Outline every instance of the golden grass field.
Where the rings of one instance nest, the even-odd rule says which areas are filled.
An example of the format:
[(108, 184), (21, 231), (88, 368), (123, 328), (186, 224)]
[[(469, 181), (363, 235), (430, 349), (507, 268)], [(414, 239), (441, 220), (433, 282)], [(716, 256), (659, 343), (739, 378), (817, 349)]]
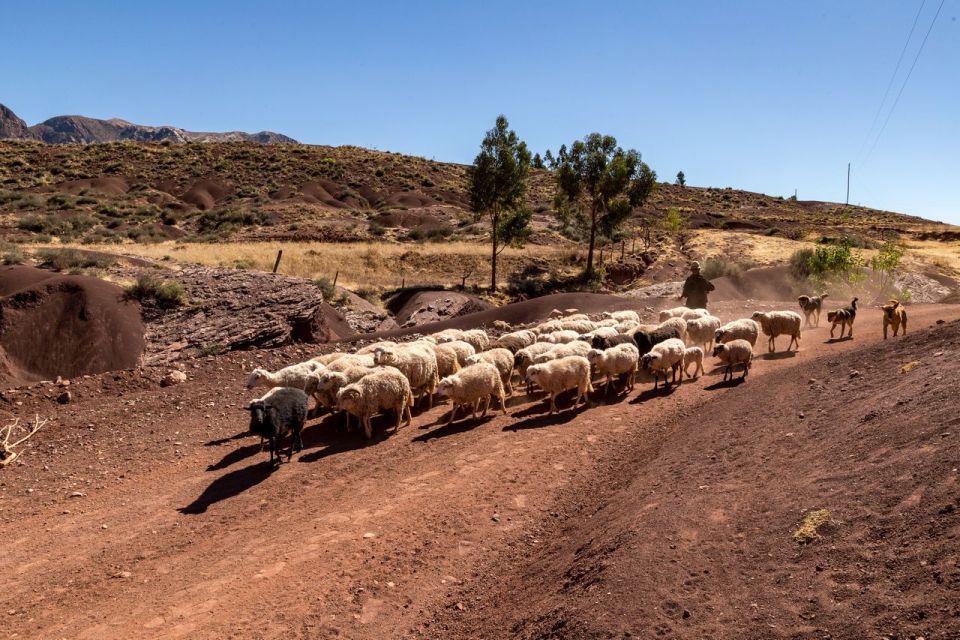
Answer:
[[(271, 271), (279, 249), (284, 251), (278, 273), (312, 279), (324, 277), (331, 280), (339, 273), (336, 284), (354, 290), (364, 287), (393, 288), (405, 284), (459, 284), (464, 274), (471, 272), (466, 284), (487, 284), (490, 276), (489, 246), (484, 243), (455, 242), (414, 244), (364, 243), (259, 242), (253, 243), (178, 243), (172, 241), (154, 244), (122, 245), (71, 245), (81, 249), (133, 255), (150, 259)], [(548, 260), (562, 260), (574, 253), (568, 249), (532, 245), (522, 249), (507, 248), (500, 256), (501, 280), (505, 280), (507, 273), (534, 256)]]

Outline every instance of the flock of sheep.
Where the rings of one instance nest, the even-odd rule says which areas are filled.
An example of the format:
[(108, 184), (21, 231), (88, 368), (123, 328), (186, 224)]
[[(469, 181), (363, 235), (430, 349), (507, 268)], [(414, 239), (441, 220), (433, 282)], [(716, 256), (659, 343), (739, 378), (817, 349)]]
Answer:
[(685, 376), (702, 374), (704, 354), (710, 353), (724, 365), (724, 380), (732, 377), (737, 366), (745, 378), (752, 362), (754, 346), (761, 332), (768, 337), (768, 350), (774, 351), (776, 337), (786, 336), (799, 348), (802, 316), (792, 311), (761, 312), (725, 324), (705, 310), (680, 307), (660, 312), (659, 324), (643, 324), (635, 311), (606, 312), (594, 319), (573, 309), (553, 312), (549, 320), (519, 330), (499, 321), (496, 328), (507, 332), (495, 338), (482, 329), (448, 329), (405, 343), (381, 340), (350, 353), (334, 352), (272, 372), (257, 368), (249, 376), (246, 388), (271, 387), (269, 392), (250, 403), (251, 431), (270, 443), (270, 461), (280, 461), (280, 441), (292, 437), (287, 459), (303, 447), (300, 436), (308, 411), (308, 397), (314, 397), (317, 406), (344, 413), (348, 428), (351, 415), (359, 420), (368, 439), (372, 437), (371, 417), (387, 410), (396, 413), (396, 428), (411, 422), (413, 403), (423, 400), (432, 409), (435, 394), (451, 401), (450, 424), (460, 408), (484, 416), (494, 402), (506, 415), (506, 397), (513, 394), (513, 380), (516, 375), (530, 394), (535, 387), (547, 392), (551, 413), (556, 412), (556, 397), (567, 390), (576, 390), (573, 411), (594, 392), (594, 380), (604, 381), (604, 394), (615, 389), (619, 379), (622, 392), (632, 390), (640, 367), (652, 373), (656, 389), (662, 376), (666, 388)]

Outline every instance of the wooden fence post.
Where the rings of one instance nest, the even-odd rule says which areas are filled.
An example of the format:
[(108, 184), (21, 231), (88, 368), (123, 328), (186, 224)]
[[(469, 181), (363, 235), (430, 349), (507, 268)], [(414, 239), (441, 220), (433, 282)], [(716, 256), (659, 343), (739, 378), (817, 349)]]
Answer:
[(279, 252), (278, 253), (273, 268), (273, 273), (277, 273), (278, 268), (282, 257), (282, 249), (277, 251)]

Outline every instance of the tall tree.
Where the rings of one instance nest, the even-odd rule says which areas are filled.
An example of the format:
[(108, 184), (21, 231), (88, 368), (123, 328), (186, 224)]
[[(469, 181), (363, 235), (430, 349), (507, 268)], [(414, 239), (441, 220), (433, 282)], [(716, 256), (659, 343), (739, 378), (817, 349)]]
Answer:
[(606, 237), (612, 237), (629, 217), (634, 208), (642, 205), (656, 187), (656, 173), (642, 161), (638, 151), (620, 149), (614, 137), (593, 133), (581, 140), (575, 141), (567, 152), (566, 146), (561, 147), (556, 175), (557, 185), (557, 209), (560, 216), (572, 216), (588, 234), (589, 244), (586, 271), (588, 278), (594, 274), (594, 251), (598, 233)]
[(676, 184), (681, 187), (685, 187), (686, 182), (685, 179), (685, 175), (682, 170), (677, 172), (676, 179)]
[(535, 153), (532, 160), (532, 167), (538, 169), (544, 169), (545, 167), (544, 161), (539, 153)]
[(485, 215), (490, 216), (491, 228), (491, 292), (497, 289), (497, 257), (508, 246), (522, 246), (528, 235), (531, 212), (524, 207), (523, 199), (532, 156), (526, 146), (510, 128), (505, 115), (499, 115), (496, 120), (495, 127), (487, 132), (481, 144), (481, 149), (469, 171), (471, 205), (478, 218)]

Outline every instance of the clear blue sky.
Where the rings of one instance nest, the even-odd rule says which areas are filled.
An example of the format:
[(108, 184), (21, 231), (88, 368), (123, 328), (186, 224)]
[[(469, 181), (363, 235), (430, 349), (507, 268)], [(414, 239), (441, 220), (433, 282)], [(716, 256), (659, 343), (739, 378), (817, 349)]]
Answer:
[[(785, 196), (798, 189), (800, 199), (844, 200), (847, 161), (854, 161), (851, 202), (960, 223), (960, 0), (947, 0), (897, 107), (872, 155), (868, 133), (921, 0), (672, 1), (540, 2), (380, 2), (110, 1), (81, 2), (7, 3), (3, 8), (5, 61), (0, 99), (31, 124), (61, 113), (120, 118), (143, 124), (169, 124), (195, 130), (275, 130), (315, 144), (352, 144), (452, 161), (471, 162), (483, 133), (501, 111), (534, 150), (555, 149), (594, 130), (615, 135), (623, 146), (636, 148), (664, 180), (682, 169), (691, 185), (737, 187)], [(941, 0), (927, 0), (876, 131), (882, 123)]]

